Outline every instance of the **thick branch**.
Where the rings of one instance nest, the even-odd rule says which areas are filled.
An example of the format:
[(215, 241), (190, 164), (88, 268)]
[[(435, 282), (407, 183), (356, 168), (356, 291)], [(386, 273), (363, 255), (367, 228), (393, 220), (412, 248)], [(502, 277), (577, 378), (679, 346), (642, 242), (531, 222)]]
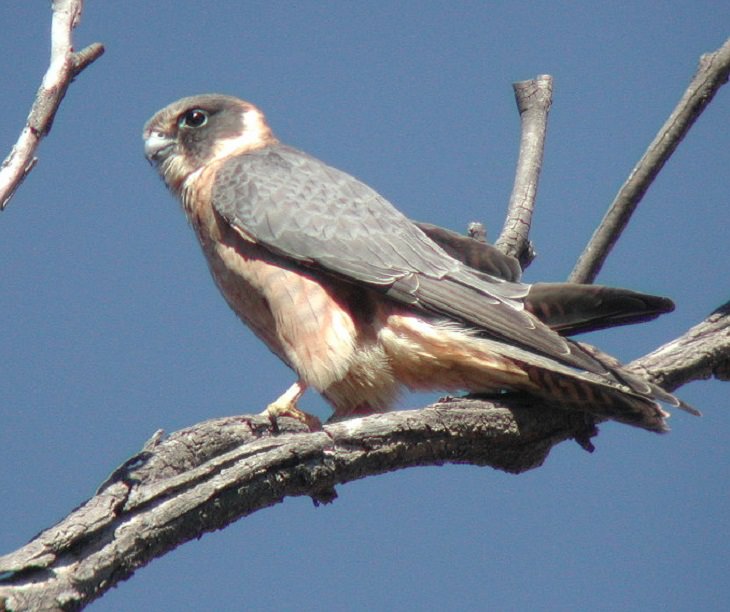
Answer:
[(517, 473), (540, 465), (553, 445), (578, 431), (587, 439), (592, 429), (581, 416), (554, 410), (535, 419), (535, 410), (515, 405), (511, 410), (473, 400), (463, 400), (447, 405), (436, 405), (419, 411), (397, 412), (328, 425), (323, 432), (298, 431), (298, 423), (285, 419), (280, 422), (288, 428), (275, 435), (267, 418), (251, 416), (216, 419), (177, 433), (126, 462), (95, 497), (19, 551), (0, 559), (0, 572), (14, 572), (0, 583), (0, 596), (8, 609), (71, 608), (84, 605), (149, 561), (188, 540), (292, 496), (311, 495), (316, 503), (331, 501), (335, 496), (333, 485), (409, 466), (440, 464), (446, 462), (490, 465)]
[(675, 109), (660, 130), (621, 188), (579, 259), (569, 278), (570, 282), (583, 283), (593, 282), (610, 252), (628, 223), (634, 211), (653, 181), (685, 136), (696, 120), (712, 100), (717, 91), (727, 82), (730, 71), (730, 38), (723, 46), (714, 52), (702, 56), (695, 76)]
[[(307, 432), (299, 423), (283, 418), (276, 429), (262, 416), (230, 417), (208, 421), (164, 438), (157, 433), (144, 449), (114, 472), (96, 496), (18, 551), (0, 558), (0, 601), (6, 609), (79, 609), (153, 559), (187, 541), (292, 496), (310, 495), (317, 504), (335, 499), (335, 485), (397, 469), (446, 463), (468, 463), (518, 473), (540, 466), (556, 443), (573, 438), (590, 450), (590, 438), (597, 433), (592, 422), (581, 414), (534, 404), (535, 400), (505, 396), (498, 401), (467, 399), (444, 401), (420, 410), (388, 413), (326, 425), (323, 431)], [(678, 384), (706, 376), (708, 371), (727, 375), (730, 358), (730, 303), (674, 342), (631, 364), (635, 370)]]
[(514, 185), (503, 230), (495, 244), (501, 251), (518, 259), (523, 270), (529, 265), (535, 256), (529, 237), (530, 230), (540, 172), (543, 158), (548, 115), (552, 101), (552, 77), (548, 75), (540, 75), (536, 79), (513, 84), (521, 121), (521, 139)]
[(17, 189), (38, 161), (34, 155), (42, 139), (49, 133), (56, 113), (72, 80), (90, 64), (103, 54), (104, 48), (101, 44), (95, 43), (78, 52), (73, 52), (72, 30), (78, 25), (83, 7), (83, 0), (53, 0), (53, 6), (51, 52), (50, 64), (37, 93), (25, 126), (10, 153), (0, 167), (0, 211), (4, 210)]

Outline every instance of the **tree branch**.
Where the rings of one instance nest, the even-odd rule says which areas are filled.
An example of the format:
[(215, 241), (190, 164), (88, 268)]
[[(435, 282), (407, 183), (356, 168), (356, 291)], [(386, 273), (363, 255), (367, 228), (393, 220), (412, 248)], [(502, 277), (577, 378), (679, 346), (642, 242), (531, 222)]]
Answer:
[(49, 67), (38, 90), (25, 126), (10, 153), (0, 167), (0, 211), (4, 210), (17, 189), (38, 161), (35, 154), (42, 138), (49, 133), (56, 113), (72, 80), (89, 65), (104, 53), (104, 47), (99, 43), (95, 43), (78, 52), (73, 52), (72, 32), (79, 22), (83, 7), (83, 0), (54, 0), (52, 4), (53, 15), (52, 20), (51, 58)]
[(712, 377), (726, 381), (730, 380), (730, 302), (727, 302), (699, 324), (693, 327), (680, 337), (664, 345), (641, 359), (631, 363), (628, 367), (666, 389), (671, 391), (691, 381), (708, 379)]
[[(148, 562), (183, 543), (292, 496), (310, 496), (317, 505), (336, 499), (335, 485), (412, 466), (466, 463), (519, 473), (541, 466), (555, 444), (571, 438), (591, 451), (591, 438), (598, 434), (593, 420), (582, 413), (541, 405), (537, 399), (504, 394), (490, 400), (472, 398), (448, 399), (422, 409), (370, 416), (326, 425), (322, 431), (310, 432), (297, 422), (285, 418), (274, 424), (266, 417), (247, 415), (210, 420), (166, 437), (158, 431), (140, 452), (114, 471), (92, 499), (18, 550), (0, 558), (0, 610), (81, 609)], [(73, 54), (69, 38), (81, 12), (81, 0), (55, 0), (52, 63), (40, 89), (24, 131), (0, 173), (0, 180), (9, 175), (9, 167), (20, 167), (17, 180), (0, 193), (3, 208), (32, 165), (35, 148), (49, 130), (56, 111), (72, 78), (103, 53), (99, 44)], [(672, 389), (689, 381), (713, 375), (726, 381), (730, 376), (730, 302), (681, 337), (631, 364), (630, 368)], [(499, 242), (502, 248), (518, 255), (525, 266), (532, 258), (528, 235), (542, 156), (545, 123), (550, 104), (548, 91), (533, 91), (540, 83), (528, 82), (527, 102), (539, 102), (537, 123), (529, 125), (523, 109), (523, 142), (508, 219)], [(711, 65), (719, 62), (715, 54), (702, 59)]]
[(513, 87), (521, 119), (521, 139), (514, 185), (503, 230), (495, 244), (502, 252), (518, 259), (523, 270), (531, 263), (536, 255), (528, 238), (543, 157), (548, 115), (552, 101), (552, 89), (553, 81), (551, 75), (540, 75), (536, 79), (515, 83)]
[(726, 83), (730, 74), (730, 38), (715, 52), (701, 56), (696, 74), (677, 106), (660, 130), (621, 188), (579, 259), (569, 277), (569, 282), (584, 283), (593, 282), (610, 252), (628, 223), (634, 211), (659, 172), (678, 146), (694, 123), (710, 102), (720, 87)]
[[(394, 412), (325, 425), (323, 431), (309, 432), (298, 422), (282, 418), (275, 426), (265, 417), (247, 415), (210, 420), (164, 438), (158, 431), (140, 453), (129, 459), (101, 486), (97, 495), (25, 546), (0, 559), (0, 610), (80, 609), (154, 558), (189, 540), (293, 496), (311, 496), (316, 505), (336, 499), (335, 485), (374, 475), (415, 466), (450, 463), (488, 466), (516, 474), (541, 466), (554, 445), (572, 438), (591, 451), (590, 438), (598, 434), (593, 422), (583, 414), (540, 405), (534, 398), (500, 396), (498, 402), (479, 399), (449, 399), (419, 410)], [(631, 364), (633, 370), (676, 385), (707, 376), (708, 371), (727, 379), (730, 360), (730, 302), (673, 342)]]

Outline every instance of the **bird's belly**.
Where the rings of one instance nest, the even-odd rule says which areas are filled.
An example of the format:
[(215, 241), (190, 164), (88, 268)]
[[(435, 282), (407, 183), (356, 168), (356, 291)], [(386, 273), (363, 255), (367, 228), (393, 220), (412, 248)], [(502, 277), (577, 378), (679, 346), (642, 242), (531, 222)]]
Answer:
[(231, 308), (237, 315), (271, 350), (291, 367), (291, 363), (278, 336), (274, 317), (266, 297), (258, 288), (255, 282), (257, 275), (257, 265), (254, 261), (238, 258), (234, 261), (218, 248), (208, 256), (209, 269), (220, 291)]
[(354, 357), (357, 331), (346, 297), (336, 284), (311, 275), (270, 253), (256, 244), (239, 240), (233, 245), (223, 242), (216, 245), (209, 261), (212, 274), (230, 306), (247, 325), (310, 386), (322, 391), (345, 376)]

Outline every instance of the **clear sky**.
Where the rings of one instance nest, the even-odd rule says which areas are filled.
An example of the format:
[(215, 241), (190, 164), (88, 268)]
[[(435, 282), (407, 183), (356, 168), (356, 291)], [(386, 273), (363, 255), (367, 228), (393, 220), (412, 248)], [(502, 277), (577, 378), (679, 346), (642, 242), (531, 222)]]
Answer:
[[(211, 417), (258, 411), (294, 381), (293, 376), (236, 318), (218, 295), (184, 215), (142, 156), (141, 126), (156, 110), (185, 95), (219, 91), (248, 99), (263, 108), (279, 138), (367, 181), (411, 217), (463, 230), (472, 219), (484, 221), (492, 238), (499, 232), (511, 186), (520, 128), (510, 83), (547, 72), (555, 77), (554, 101), (533, 233), (539, 255), (526, 280), (564, 280), (611, 199), (684, 90), (702, 53), (717, 49), (730, 34), (730, 3), (721, 2), (194, 2), (136, 0), (88, 3), (75, 43), (104, 42), (108, 52), (72, 84), (35, 169), (0, 218), (0, 482), (2, 487), (0, 553), (15, 549), (88, 498), (107, 475), (160, 428), (173, 431)], [(412, 610), (475, 609), (720, 610), (730, 601), (730, 473), (728, 385), (694, 382), (679, 394), (705, 413), (702, 419), (676, 413), (665, 437), (615, 424), (603, 425), (592, 456), (570, 442), (557, 447), (542, 468), (520, 476), (466, 466), (413, 469), (340, 486), (336, 503), (315, 509), (310, 499), (292, 499), (182, 547), (149, 565), (92, 606), (92, 610)], [(678, 310), (653, 324), (594, 334), (588, 339), (627, 362), (677, 335), (728, 299), (728, 194), (730, 89), (721, 92), (651, 189), (598, 281), (673, 297)], [(3, 157), (17, 137), (48, 61), (50, 14), (47, 2), (0, 3)], [(325, 418), (329, 408), (311, 394), (302, 405)], [(420, 406), (424, 398), (405, 396), (402, 407)]]

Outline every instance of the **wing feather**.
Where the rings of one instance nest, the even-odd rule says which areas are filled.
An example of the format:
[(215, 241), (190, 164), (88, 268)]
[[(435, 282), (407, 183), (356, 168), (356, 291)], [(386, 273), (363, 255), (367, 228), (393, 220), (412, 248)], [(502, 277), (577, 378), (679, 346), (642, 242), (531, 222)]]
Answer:
[(449, 255), (377, 192), (353, 177), (293, 148), (283, 145), (275, 145), (231, 158), (218, 170), (213, 191), (213, 206), (226, 221), (272, 251), (348, 281), (369, 285), (395, 300), (430, 313), (460, 320), (485, 335), (556, 360), (569, 366), (603, 374), (611, 371), (603, 363), (560, 336), (523, 309), (522, 299), (527, 295), (530, 285), (504, 280), (466, 266)]

